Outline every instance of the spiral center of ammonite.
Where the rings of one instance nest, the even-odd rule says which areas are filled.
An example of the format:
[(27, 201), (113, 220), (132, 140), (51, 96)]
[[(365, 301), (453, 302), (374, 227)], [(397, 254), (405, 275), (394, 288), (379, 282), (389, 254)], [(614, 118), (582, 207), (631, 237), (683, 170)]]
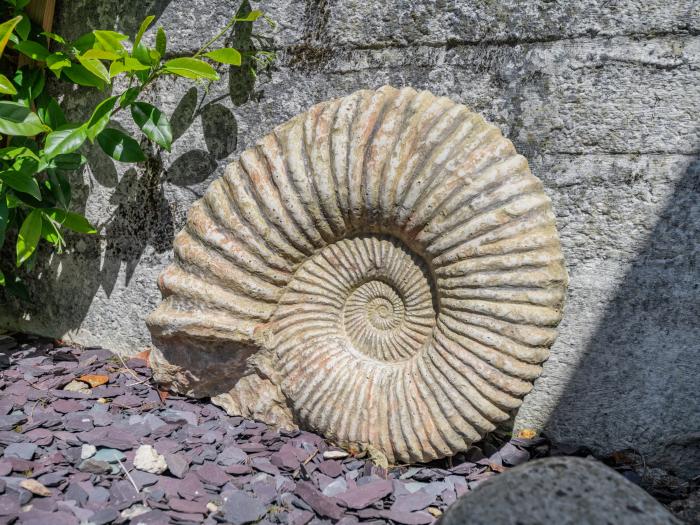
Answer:
[(428, 275), (420, 259), (414, 255), (400, 241), (381, 237), (368, 236), (344, 241), (334, 246), (343, 246), (351, 257), (348, 267), (349, 286), (341, 320), (344, 332), (354, 349), (375, 359), (385, 361), (395, 361), (411, 357), (423, 347), (434, 325), (435, 314)]
[(405, 307), (402, 299), (392, 287), (381, 281), (374, 280), (360, 285), (350, 296), (346, 304), (346, 323), (350, 322), (354, 325), (361, 323), (367, 323), (377, 330), (383, 331), (395, 329), (400, 326), (404, 319)]

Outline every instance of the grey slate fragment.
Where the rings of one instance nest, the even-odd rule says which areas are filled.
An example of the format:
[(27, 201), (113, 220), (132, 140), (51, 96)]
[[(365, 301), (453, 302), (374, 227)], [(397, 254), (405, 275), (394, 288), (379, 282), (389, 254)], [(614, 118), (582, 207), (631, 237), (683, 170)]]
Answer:
[(257, 521), (265, 515), (267, 511), (264, 505), (255, 498), (241, 491), (234, 491), (225, 495), (222, 509), (225, 521), (235, 525), (243, 525)]
[(382, 499), (392, 492), (392, 484), (390, 480), (379, 480), (371, 482), (350, 490), (337, 496), (338, 500), (347, 507), (353, 509), (361, 509), (365, 508), (373, 503)]
[(5, 448), (4, 454), (3, 454), (5, 458), (17, 458), (27, 460), (31, 460), (34, 456), (38, 448), (36, 444), (30, 443), (12, 443)]
[(189, 468), (189, 461), (185, 455), (181, 454), (175, 454), (165, 453), (164, 455), (168, 469), (172, 475), (178, 478), (183, 478), (187, 472)]

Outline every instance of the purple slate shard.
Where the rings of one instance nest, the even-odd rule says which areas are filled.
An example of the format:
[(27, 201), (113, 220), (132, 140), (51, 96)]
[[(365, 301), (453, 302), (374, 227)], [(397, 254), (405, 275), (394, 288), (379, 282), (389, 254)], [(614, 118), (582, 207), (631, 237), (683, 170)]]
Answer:
[(36, 444), (30, 443), (12, 443), (5, 448), (4, 455), (5, 458), (17, 458), (27, 460), (31, 460), (34, 456), (38, 448)]
[(38, 481), (47, 487), (54, 487), (60, 484), (65, 480), (67, 475), (69, 471), (64, 469), (65, 470), (59, 470), (54, 472), (50, 472), (42, 475), (37, 478), (37, 482)]
[(19, 497), (15, 495), (9, 494), (4, 495), (0, 496), (0, 516), (9, 516), (18, 514), (20, 510), (20, 506)]
[(225, 470), (226, 473), (236, 476), (248, 474), (252, 473), (253, 469), (248, 465), (237, 464), (233, 464), (226, 467)]
[(197, 475), (204, 482), (218, 487), (223, 485), (230, 480), (230, 476), (225, 473), (221, 468), (212, 463), (206, 463), (195, 471)]
[(56, 411), (63, 414), (68, 414), (81, 411), (85, 408), (82, 403), (76, 400), (72, 399), (59, 399), (52, 404), (52, 408)]
[(278, 475), (280, 472), (278, 468), (272, 464), (268, 459), (264, 458), (253, 458), (251, 463), (254, 469), (264, 472), (271, 475)]
[(241, 491), (233, 491), (225, 495), (221, 494), (224, 501), (222, 509), (225, 521), (234, 525), (243, 525), (258, 521), (265, 515), (267, 511), (264, 505), (255, 498)]
[[(185, 455), (181, 454), (175, 454), (165, 453), (164, 455), (168, 469), (172, 475), (178, 478), (183, 479), (189, 468), (189, 460)], [(158, 449), (156, 445), (157, 451)]]
[(324, 474), (329, 477), (334, 478), (340, 476), (343, 472), (342, 463), (336, 460), (325, 460), (318, 464), (318, 469)]
[(15, 427), (25, 422), (27, 418), (24, 414), (11, 414), (9, 415), (0, 416), (0, 430), (5, 431), (10, 431)]
[(396, 523), (404, 525), (426, 525), (432, 523), (435, 519), (427, 512), (407, 512), (395, 510), (391, 510), (387, 511), (380, 511), (380, 517), (386, 518)]
[(12, 431), (8, 431), (2, 430), (4, 431), (0, 431), (0, 445), (6, 446), (12, 443), (18, 443), (24, 441), (22, 434)]
[(200, 480), (196, 474), (190, 471), (179, 483), (177, 491), (180, 496), (186, 499), (195, 499), (205, 495), (206, 492)]
[(320, 516), (337, 520), (341, 518), (343, 514), (343, 510), (338, 504), (338, 500), (335, 498), (328, 497), (319, 492), (310, 482), (303, 481), (298, 483), (294, 492), (299, 497), (315, 511)]
[(429, 493), (421, 490), (411, 494), (404, 495), (397, 497), (391, 507), (391, 511), (406, 512), (411, 512), (425, 509), (434, 502), (436, 498), (435, 495)]
[(530, 455), (527, 451), (515, 446), (509, 442), (502, 447), (499, 452), (504, 463), (511, 466), (515, 466), (524, 463), (530, 459)]
[(136, 484), (138, 486), (139, 490), (145, 487), (153, 485), (158, 481), (159, 477), (157, 475), (150, 473), (134, 469), (130, 472), (130, 476)]
[(119, 517), (120, 513), (118, 509), (113, 507), (109, 507), (104, 509), (96, 511), (91, 517), (89, 521), (91, 524), (98, 525), (103, 525), (111, 523)]
[(170, 508), (176, 511), (191, 514), (207, 514), (207, 501), (203, 500), (194, 501), (176, 498), (172, 498), (167, 501)]
[(305, 525), (314, 518), (314, 513), (309, 511), (299, 509), (295, 509), (290, 512), (287, 518), (287, 525)]
[(337, 498), (347, 507), (353, 509), (362, 509), (367, 507), (373, 503), (382, 499), (392, 492), (392, 484), (390, 480), (378, 480), (363, 485), (338, 495)]
[(158, 415), (167, 423), (186, 423), (191, 425), (196, 426), (198, 422), (197, 419), (197, 415), (193, 413), (180, 410), (167, 409)]

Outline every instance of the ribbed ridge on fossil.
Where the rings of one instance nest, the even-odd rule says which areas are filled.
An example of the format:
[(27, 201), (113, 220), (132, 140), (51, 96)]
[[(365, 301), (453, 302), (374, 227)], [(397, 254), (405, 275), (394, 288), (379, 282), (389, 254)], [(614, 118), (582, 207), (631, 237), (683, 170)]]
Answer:
[[(226, 393), (228, 410), (282, 424), (299, 424), (343, 443), (372, 444), (394, 461), (426, 461), (463, 450), (510, 416), (540, 373), (561, 316), (567, 280), (550, 202), (524, 160), (496, 128), (463, 106), (426, 92), (385, 87), (322, 103), (274, 130), (239, 157), (192, 208), (186, 227), (175, 240), (175, 260), (159, 280), (165, 299), (148, 321), (158, 347), (171, 366), (161, 368), (161, 378), (175, 388), (198, 396)], [(233, 370), (217, 391), (206, 378), (216, 367)], [(243, 381), (236, 356), (248, 363)]]

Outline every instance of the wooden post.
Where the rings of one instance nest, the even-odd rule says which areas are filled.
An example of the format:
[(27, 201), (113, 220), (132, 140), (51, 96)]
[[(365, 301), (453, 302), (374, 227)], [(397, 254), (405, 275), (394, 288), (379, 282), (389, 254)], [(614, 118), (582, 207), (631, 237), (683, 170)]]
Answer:
[[(35, 23), (41, 25), (42, 29), (47, 32), (51, 32), (55, 8), (55, 0), (33, 0), (26, 6), (26, 11), (30, 19)], [(20, 54), (18, 58), (18, 68), (33, 62), (31, 59), (22, 54)]]
[(31, 20), (39, 25), (47, 32), (51, 32), (55, 8), (55, 0), (32, 0), (27, 6), (26, 10)]

